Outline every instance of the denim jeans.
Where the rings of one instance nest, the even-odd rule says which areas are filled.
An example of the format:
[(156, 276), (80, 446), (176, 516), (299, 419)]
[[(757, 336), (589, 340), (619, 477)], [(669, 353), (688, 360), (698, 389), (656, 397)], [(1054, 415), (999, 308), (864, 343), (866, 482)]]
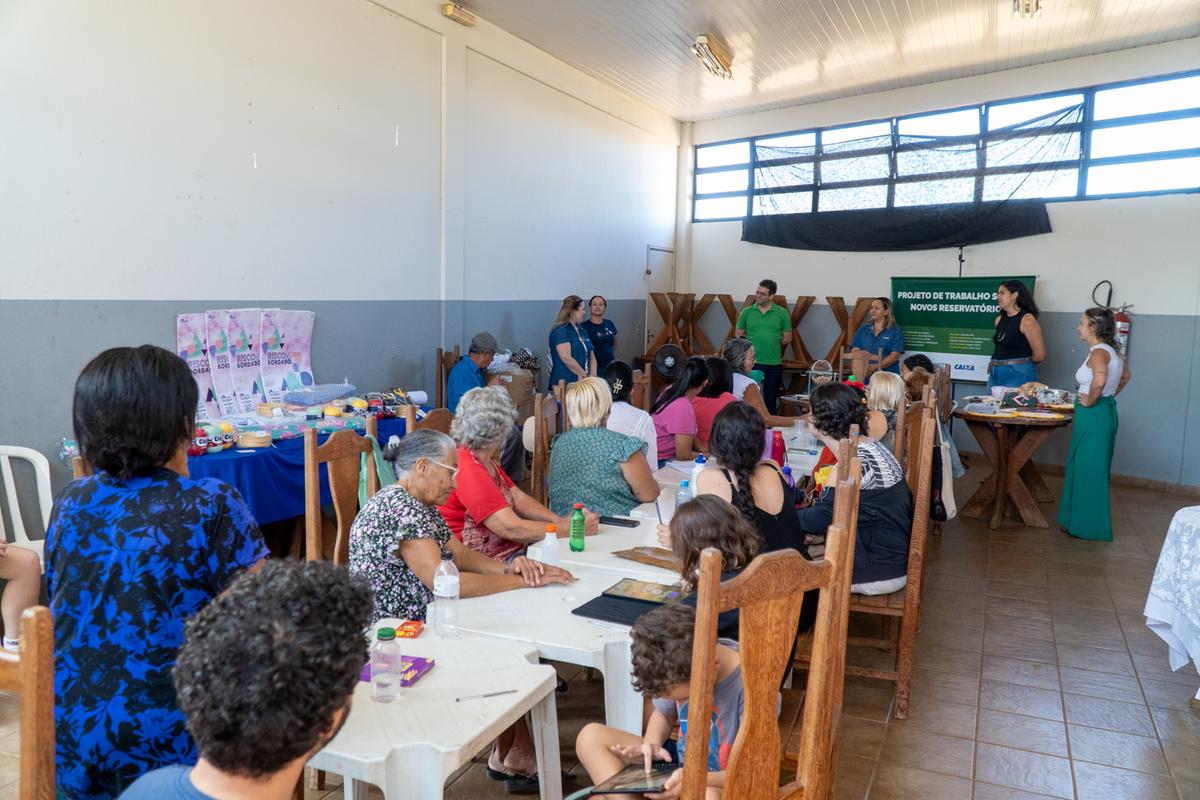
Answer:
[(1018, 387), (1024, 383), (1037, 380), (1037, 369), (1031, 359), (1020, 363), (1000, 364), (991, 366), (987, 384), (989, 391), (995, 386)]

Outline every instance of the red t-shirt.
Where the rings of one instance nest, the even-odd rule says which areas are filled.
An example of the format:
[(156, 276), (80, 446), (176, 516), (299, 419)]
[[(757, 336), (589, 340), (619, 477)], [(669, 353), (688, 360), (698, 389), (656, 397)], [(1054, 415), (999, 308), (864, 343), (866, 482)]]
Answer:
[(460, 446), (457, 450), (458, 470), (455, 488), (445, 504), (439, 507), (439, 511), (456, 537), (469, 547), (493, 558), (506, 559), (524, 549), (524, 544), (505, 539), (490, 531), (482, 521), (503, 508), (512, 506), (509, 492), (515, 485), (495, 460), (490, 463), (495, 475), (467, 448)]
[(710, 398), (697, 396), (691, 401), (695, 414), (697, 426), (697, 437), (702, 450), (707, 451), (709, 437), (714, 417), (728, 404), (737, 400), (733, 394), (726, 392), (714, 398)]

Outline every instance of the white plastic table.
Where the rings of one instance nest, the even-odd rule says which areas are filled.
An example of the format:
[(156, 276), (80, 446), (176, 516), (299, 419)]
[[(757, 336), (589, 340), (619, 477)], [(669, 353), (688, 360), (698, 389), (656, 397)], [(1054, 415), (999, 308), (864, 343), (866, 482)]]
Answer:
[(1175, 514), (1162, 547), (1144, 611), (1148, 626), (1168, 644), (1170, 666), (1176, 671), (1191, 661), (1200, 669), (1200, 505), (1181, 509)]
[[(559, 564), (577, 575), (581, 569), (601, 569), (616, 573), (612, 578), (613, 584), (623, 576), (662, 583), (678, 582), (679, 576), (669, 570), (633, 561), (613, 554), (614, 552), (641, 546), (658, 547), (656, 520), (640, 519), (638, 528), (628, 528), (620, 526), (601, 525), (599, 534), (586, 538), (584, 552), (571, 552), (566, 538), (560, 540)], [(541, 544), (528, 547), (528, 557), (541, 560)]]
[[(574, 583), (523, 589), (459, 601), (459, 626), (462, 631), (533, 644), (542, 658), (593, 668), (601, 672), (604, 678), (605, 716), (607, 724), (641, 735), (643, 699), (632, 687), (629, 627), (591, 620), (571, 613), (573, 609), (596, 597), (623, 577), (618, 571), (588, 566), (564, 564), (578, 578)], [(629, 576), (636, 577), (640, 574), (630, 570)], [(647, 568), (630, 561), (632, 567)]]
[[(366, 800), (366, 783), (380, 787), (388, 800), (436, 800), (443, 797), (445, 780), (527, 712), (532, 712), (531, 734), (535, 745), (542, 800), (561, 800), (562, 794), (556, 704), (557, 675), (552, 666), (538, 664), (536, 648), (524, 643), (462, 633), (458, 639), (439, 639), (428, 626), (419, 638), (400, 640), (402, 653), (435, 658), (435, 666), (413, 686), (401, 689), (401, 696), (390, 704), (372, 701), (369, 683), (360, 682), (355, 690), (352, 708), (340, 733), (308, 762), (308, 766), (343, 775), (346, 799)], [(457, 698), (513, 689), (517, 692), (486, 698)], [(385, 619), (378, 624), (396, 623)]]

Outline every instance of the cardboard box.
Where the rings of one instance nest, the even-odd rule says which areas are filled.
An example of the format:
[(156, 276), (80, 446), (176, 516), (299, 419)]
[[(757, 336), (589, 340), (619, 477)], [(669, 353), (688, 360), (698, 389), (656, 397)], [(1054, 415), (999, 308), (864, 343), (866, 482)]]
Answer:
[(489, 379), (499, 377), (499, 385), (505, 388), (517, 409), (518, 417), (516, 422), (518, 426), (523, 424), (526, 419), (533, 414), (534, 385), (532, 373), (528, 370), (523, 369), (519, 370), (506, 370), (489, 373)]

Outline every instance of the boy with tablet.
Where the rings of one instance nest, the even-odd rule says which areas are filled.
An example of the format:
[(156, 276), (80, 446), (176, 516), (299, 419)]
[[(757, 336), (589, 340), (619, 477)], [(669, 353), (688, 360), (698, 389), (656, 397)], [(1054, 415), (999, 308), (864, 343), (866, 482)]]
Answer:
[[(627, 797), (634, 792), (650, 798), (677, 798), (682, 787), (684, 757), (697, 757), (685, 752), (695, 619), (695, 609), (676, 603), (668, 603), (641, 616), (632, 627), (632, 668), (635, 689), (652, 698), (654, 708), (642, 737), (598, 723), (589, 723), (580, 733), (575, 744), (578, 757), (596, 786), (592, 793)], [(744, 706), (744, 693), (737, 642), (718, 638), (715, 657), (717, 665), (712, 717), (705, 723), (709, 729), (707, 799), (720, 798), (730, 751), (738, 730)]]

